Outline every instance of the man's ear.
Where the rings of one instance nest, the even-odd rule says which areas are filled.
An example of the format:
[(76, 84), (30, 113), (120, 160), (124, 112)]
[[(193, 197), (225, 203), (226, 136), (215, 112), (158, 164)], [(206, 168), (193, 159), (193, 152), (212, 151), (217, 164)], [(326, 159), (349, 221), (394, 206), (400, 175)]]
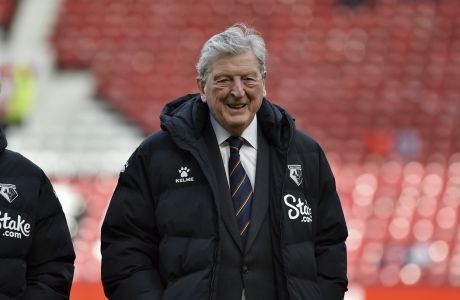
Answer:
[(196, 79), (198, 89), (199, 89), (201, 97), (201, 100), (205, 103), (206, 103), (205, 88), (205, 82), (199, 78)]

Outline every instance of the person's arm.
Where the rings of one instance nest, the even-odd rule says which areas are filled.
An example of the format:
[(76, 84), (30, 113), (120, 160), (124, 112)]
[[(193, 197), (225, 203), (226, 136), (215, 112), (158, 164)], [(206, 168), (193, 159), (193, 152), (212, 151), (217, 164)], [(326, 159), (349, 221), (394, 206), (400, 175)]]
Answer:
[(117, 186), (113, 195), (104, 220), (101, 231), (102, 279), (106, 296), (113, 300), (124, 299), (149, 300), (161, 299), (164, 288), (158, 272), (158, 240), (155, 226), (154, 205), (146, 171), (148, 162), (136, 151), (129, 160), (126, 169), (121, 173)]
[(338, 300), (344, 298), (344, 294), (347, 289), (347, 260), (345, 240), (346, 240), (348, 233), (340, 201), (336, 191), (335, 181), (331, 170), (324, 153), (320, 150), (320, 193), (318, 225), (316, 236), (316, 259), (318, 271), (318, 281), (322, 294), (322, 300)]
[(75, 255), (67, 223), (61, 206), (52, 188), (51, 184), (43, 173), (42, 181), (40, 190), (37, 216), (31, 249), (27, 258), (27, 273), (26, 275), (27, 285), (23, 300), (58, 300), (69, 299), (74, 270), (74, 265)]

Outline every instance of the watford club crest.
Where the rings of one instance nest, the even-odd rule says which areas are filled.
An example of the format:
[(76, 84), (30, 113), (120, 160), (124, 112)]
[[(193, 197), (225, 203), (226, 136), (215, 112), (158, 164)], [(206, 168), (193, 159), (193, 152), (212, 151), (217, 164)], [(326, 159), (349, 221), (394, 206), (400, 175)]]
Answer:
[(16, 190), (16, 186), (12, 184), (6, 184), (0, 183), (0, 195), (10, 203), (11, 203), (17, 198), (18, 194)]
[(290, 178), (299, 186), (301, 185), (303, 180), (302, 171), (302, 166), (300, 165), (288, 165), (288, 169), (290, 170)]

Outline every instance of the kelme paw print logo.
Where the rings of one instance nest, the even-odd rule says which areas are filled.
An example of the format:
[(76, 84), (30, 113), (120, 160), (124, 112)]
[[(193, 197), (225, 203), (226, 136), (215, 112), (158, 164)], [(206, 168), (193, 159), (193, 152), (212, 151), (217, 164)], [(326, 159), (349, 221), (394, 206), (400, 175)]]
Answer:
[(178, 171), (182, 179), (183, 178), (188, 177), (188, 173), (190, 172), (190, 169), (186, 167), (181, 167)]
[(190, 171), (191, 171), (187, 166), (183, 167), (181, 166), (178, 170), (180, 177), (175, 179), (175, 183), (179, 183), (194, 182), (194, 177), (190, 176)]

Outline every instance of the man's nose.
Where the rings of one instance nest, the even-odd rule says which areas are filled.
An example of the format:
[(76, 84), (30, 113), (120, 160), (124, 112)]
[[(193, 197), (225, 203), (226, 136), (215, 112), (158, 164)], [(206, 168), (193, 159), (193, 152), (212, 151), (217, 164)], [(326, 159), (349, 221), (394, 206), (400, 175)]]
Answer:
[(241, 78), (238, 77), (233, 80), (232, 92), (231, 90), (231, 92), (233, 96), (239, 98), (244, 96), (245, 95), (244, 86), (242, 81)]

